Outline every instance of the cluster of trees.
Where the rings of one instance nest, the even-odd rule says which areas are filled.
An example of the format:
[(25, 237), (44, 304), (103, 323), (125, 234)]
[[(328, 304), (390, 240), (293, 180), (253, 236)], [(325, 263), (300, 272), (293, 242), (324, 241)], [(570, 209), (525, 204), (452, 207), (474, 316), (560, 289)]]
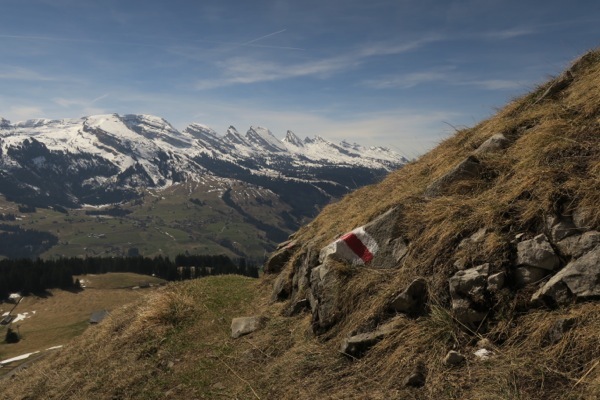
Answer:
[(148, 275), (153, 275), (171, 281), (196, 278), (209, 275), (238, 274), (253, 277), (258, 277), (258, 269), (256, 265), (250, 264), (243, 258), (235, 262), (225, 255), (209, 256), (194, 256), (180, 255), (172, 262), (168, 257), (157, 256), (153, 258), (145, 257), (99, 257), (77, 258), (63, 258), (55, 260), (8, 259), (0, 260), (0, 299), (8, 297), (10, 293), (19, 292), (23, 294), (36, 293), (42, 293), (48, 289), (57, 288), (68, 290), (77, 289), (78, 285), (73, 275), (98, 274), (113, 272), (129, 272)]
[(21, 228), (17, 226), (6, 224), (0, 224), (0, 254), (10, 258), (30, 258), (35, 257), (58, 243), (58, 238), (50, 233)]

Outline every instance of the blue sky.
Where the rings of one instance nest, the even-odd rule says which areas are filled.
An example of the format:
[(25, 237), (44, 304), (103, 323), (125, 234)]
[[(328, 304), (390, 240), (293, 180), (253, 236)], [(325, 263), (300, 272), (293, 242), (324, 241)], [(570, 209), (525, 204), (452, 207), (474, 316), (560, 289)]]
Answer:
[(75, 118), (98, 113), (146, 113), (164, 117), (180, 130), (194, 121), (208, 125), (221, 134), (232, 124), (243, 132), (251, 125), (267, 126), (279, 138), (290, 128), (301, 137), (317, 135), (336, 141), (344, 138), (364, 144), (390, 146), (411, 157), (424, 153), (457, 127), (470, 126), (489, 116), (509, 100), (528, 91), (564, 69), (576, 57), (600, 44), (600, 1), (548, 1), (476, 0), (469, 1), (393, 0), (197, 0), (0, 0), (0, 115), (14, 122), (32, 118)]

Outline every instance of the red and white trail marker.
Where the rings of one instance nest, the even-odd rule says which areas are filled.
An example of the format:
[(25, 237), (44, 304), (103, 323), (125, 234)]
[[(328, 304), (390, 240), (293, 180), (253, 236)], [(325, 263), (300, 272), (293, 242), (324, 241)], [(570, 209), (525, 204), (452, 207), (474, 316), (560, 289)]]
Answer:
[(350, 261), (355, 264), (365, 264), (372, 260), (379, 248), (379, 247), (376, 241), (369, 233), (365, 231), (364, 227), (359, 227), (350, 232), (347, 233), (324, 248), (321, 256), (324, 260), (326, 256), (334, 254)]

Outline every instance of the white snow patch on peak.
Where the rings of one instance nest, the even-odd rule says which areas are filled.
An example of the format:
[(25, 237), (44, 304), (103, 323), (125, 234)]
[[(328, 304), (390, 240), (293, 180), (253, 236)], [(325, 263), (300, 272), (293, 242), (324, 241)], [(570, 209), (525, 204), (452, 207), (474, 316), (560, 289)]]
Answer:
[(215, 130), (208, 126), (204, 124), (198, 123), (192, 123), (185, 129), (188, 130), (192, 129), (190, 130), (198, 131), (218, 137), (219, 135)]

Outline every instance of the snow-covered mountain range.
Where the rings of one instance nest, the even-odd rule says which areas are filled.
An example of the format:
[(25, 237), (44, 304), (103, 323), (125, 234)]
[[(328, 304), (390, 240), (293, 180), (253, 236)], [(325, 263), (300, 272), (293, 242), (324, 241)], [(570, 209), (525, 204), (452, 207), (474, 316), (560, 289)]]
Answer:
[[(181, 250), (194, 249), (199, 241), (211, 241), (216, 249), (207, 251), (257, 255), (273, 246), (315, 215), (324, 205), (356, 188), (375, 182), (407, 161), (398, 153), (382, 147), (366, 147), (345, 142), (336, 145), (318, 136), (302, 140), (289, 130), (280, 141), (267, 128), (251, 127), (244, 135), (231, 126), (223, 135), (202, 124), (193, 124), (180, 131), (162, 118), (148, 115), (123, 115), (111, 114), (85, 117), (78, 119), (50, 120), (38, 119), (15, 123), (0, 118), (0, 195), (14, 206), (4, 206), (1, 216), (20, 205), (67, 211), (89, 206), (99, 207), (118, 204), (122, 209), (115, 214), (133, 213), (120, 222), (145, 229), (151, 217), (155, 229), (163, 233), (170, 229), (181, 233), (176, 245)], [(59, 243), (73, 243), (80, 239), (68, 236), (61, 230)], [(75, 220), (56, 221), (72, 231)], [(85, 216), (81, 221), (80, 232), (85, 232), (90, 226)], [(123, 249), (122, 244), (112, 242), (108, 251)], [(149, 246), (144, 250), (144, 239), (136, 245), (146, 252), (152, 251)], [(237, 236), (235, 240), (225, 236), (228, 231)], [(172, 220), (165, 219), (167, 215), (174, 215)], [(68, 248), (75, 255), (79, 250)]]
[[(200, 124), (192, 124), (180, 132), (162, 118), (149, 115), (123, 115), (112, 114), (85, 117), (80, 119), (49, 120), (37, 119), (13, 124), (0, 118), (0, 173), (4, 181), (16, 179), (12, 185), (2, 185), (0, 193), (14, 185), (17, 192), (30, 192), (26, 198), (36, 203), (48, 203), (43, 199), (45, 195), (53, 197), (48, 184), (64, 183), (67, 187), (59, 189), (66, 199), (53, 199), (67, 206), (116, 202), (115, 192), (130, 197), (132, 189), (143, 187), (156, 187), (165, 188), (182, 181), (200, 181), (208, 175), (239, 180), (243, 176), (269, 177), (335, 187), (331, 196), (368, 182), (363, 175), (380, 175), (402, 165), (406, 160), (396, 152), (380, 147), (365, 147), (345, 142), (334, 144), (318, 136), (302, 140), (289, 130), (283, 140), (279, 140), (266, 128), (252, 127), (243, 135), (231, 126), (223, 137), (210, 128)], [(337, 179), (330, 176), (333, 172), (348, 176)]]

